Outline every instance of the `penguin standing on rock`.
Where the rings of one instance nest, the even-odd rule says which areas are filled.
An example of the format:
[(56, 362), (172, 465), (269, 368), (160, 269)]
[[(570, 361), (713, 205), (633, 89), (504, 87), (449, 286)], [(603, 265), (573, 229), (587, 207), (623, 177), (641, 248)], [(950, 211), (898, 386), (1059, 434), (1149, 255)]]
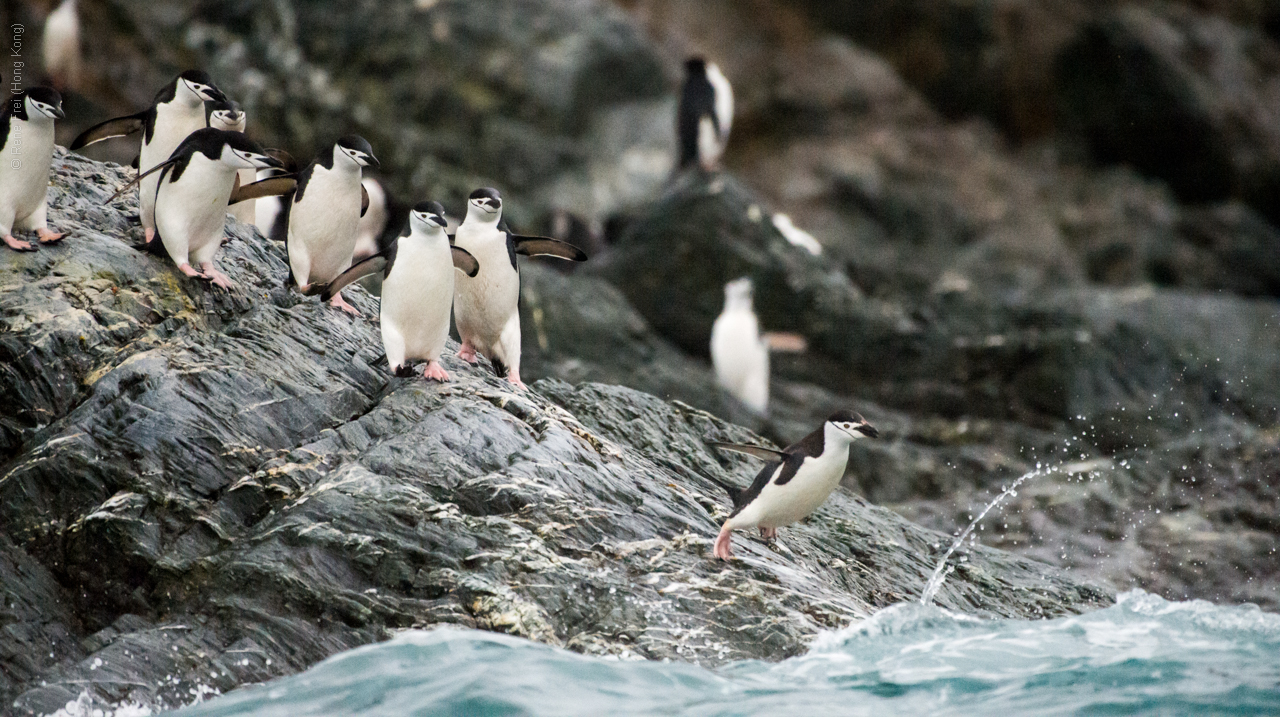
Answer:
[(725, 304), (722, 312), (713, 324), (710, 349), (718, 384), (748, 407), (758, 414), (764, 415), (767, 410), (769, 394), (770, 363), (769, 347), (759, 331), (759, 322), (753, 310), (753, 286), (750, 278), (745, 277), (725, 284)]
[(728, 81), (716, 64), (699, 57), (692, 57), (685, 62), (686, 77), (678, 109), (677, 130), (680, 154), (678, 166), (681, 170), (696, 163), (708, 172), (716, 169), (727, 144), (733, 117), (734, 105), (732, 89)]
[[(216, 129), (244, 133), (247, 123), (247, 116), (236, 102), (228, 100), (221, 102), (206, 102), (207, 126)], [(243, 223), (254, 224), (256, 217), (256, 200), (248, 199), (229, 205), (229, 213)], [(250, 168), (243, 168), (237, 171), (237, 177), (234, 187), (246, 186), (256, 181), (257, 170)]]
[(0, 112), (0, 150), (4, 159), (0, 163), (0, 229), (5, 245), (16, 251), (36, 251), (36, 246), (13, 236), (13, 230), (35, 230), (41, 245), (54, 244), (65, 236), (50, 230), (47, 224), (47, 194), (54, 143), (55, 120), (65, 117), (61, 107), (61, 96), (57, 91), (46, 87), (33, 87), (4, 99)]
[(139, 176), (147, 178), (140, 183), (139, 206), (140, 216), (148, 245), (153, 240), (155, 229), (154, 204), (159, 177), (148, 172), (168, 159), (177, 147), (192, 133), (207, 126), (204, 101), (226, 102), (226, 96), (216, 88), (207, 74), (197, 70), (189, 70), (179, 75), (158, 92), (151, 106), (138, 114), (112, 119), (89, 128), (74, 139), (69, 148), (74, 151), (103, 140), (142, 132), (141, 150), (138, 159)]
[(407, 377), (413, 375), (411, 360), (426, 360), (422, 375), (427, 379), (444, 382), (451, 380), (439, 361), (449, 334), (450, 312), (454, 295), (455, 267), (469, 277), (475, 277), (480, 268), (475, 258), (463, 249), (452, 245), (445, 231), (447, 224), (443, 207), (435, 202), (421, 202), (412, 208), (409, 218), (409, 234), (396, 239), (387, 247), (351, 267), (327, 287), (321, 297), (324, 301), (347, 285), (362, 278), (377, 275), (381, 280), (380, 325), (388, 363), (396, 376)]
[(758, 528), (764, 539), (775, 538), (777, 529), (803, 519), (819, 507), (840, 483), (847, 465), (851, 443), (863, 437), (876, 437), (879, 432), (860, 415), (843, 409), (831, 415), (822, 426), (804, 438), (780, 451), (758, 446), (710, 442), (716, 447), (748, 454), (768, 461), (747, 490), (721, 483), (734, 502), (734, 509), (723, 525), (715, 542), (714, 556), (726, 560), (731, 559), (731, 531), (738, 528)]
[[(243, 195), (264, 191), (287, 191), (294, 182), (290, 179), (270, 180), (238, 189), (234, 188), (238, 169), (277, 166), (282, 164), (242, 133), (206, 128), (193, 133), (179, 145), (170, 158), (124, 187), (115, 196), (154, 173), (158, 175), (158, 185), (154, 199), (156, 223), (154, 239), (144, 247), (153, 253), (168, 255), (184, 275), (211, 281), (218, 286), (228, 289), (233, 288), (229, 278), (214, 267), (213, 259), (221, 245), (228, 203)], [(191, 263), (199, 264), (201, 271), (193, 270)]]
[[(317, 293), (351, 266), (359, 220), (368, 208), (368, 196), (361, 183), (362, 167), (380, 166), (368, 141), (356, 135), (347, 135), (323, 152), (298, 175), (296, 191), (290, 208), (286, 241), (290, 267), (290, 279), (305, 294)], [(336, 290), (330, 300), (332, 306), (358, 316), (360, 312), (344, 300)]]
[(521, 334), (519, 312), (520, 284), (517, 254), (551, 256), (572, 261), (586, 261), (586, 254), (572, 245), (552, 238), (515, 235), (502, 221), (502, 200), (497, 189), (481, 188), (470, 194), (467, 213), (455, 236), (455, 243), (475, 257), (480, 266), (478, 276), (459, 277), (455, 286), (454, 315), (462, 343), (458, 356), (475, 364), (477, 352), (484, 354), (490, 361), (496, 373), (519, 387), (524, 385), (520, 379)]

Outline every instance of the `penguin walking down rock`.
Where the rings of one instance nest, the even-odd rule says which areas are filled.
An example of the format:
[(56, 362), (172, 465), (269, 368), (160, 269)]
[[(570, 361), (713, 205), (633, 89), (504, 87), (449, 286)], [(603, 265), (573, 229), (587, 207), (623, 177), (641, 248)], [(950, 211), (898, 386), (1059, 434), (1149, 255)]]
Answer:
[[(368, 196), (361, 183), (363, 166), (379, 166), (370, 144), (360, 136), (348, 135), (340, 139), (329, 149), (323, 151), (298, 175), (296, 191), (289, 212), (286, 242), (290, 267), (290, 280), (305, 294), (319, 293), (351, 266), (359, 220), (368, 208)], [(357, 316), (360, 312), (344, 300), (338, 290), (331, 293), (330, 305)]]
[[(184, 275), (211, 281), (218, 286), (229, 289), (233, 286), (228, 277), (214, 267), (213, 259), (221, 245), (228, 204), (238, 196), (261, 191), (287, 191), (292, 186), (292, 179), (269, 180), (238, 189), (234, 187), (239, 169), (278, 166), (282, 164), (242, 133), (206, 128), (193, 133), (180, 144), (169, 159), (145, 173), (117, 192), (117, 196), (152, 173), (158, 175), (156, 194), (154, 198), (156, 225), (153, 240), (144, 247), (155, 254), (168, 255)], [(200, 272), (192, 268), (191, 263), (199, 264)]]
[(478, 276), (458, 278), (455, 286), (454, 315), (462, 343), (458, 356), (471, 363), (476, 363), (478, 351), (489, 359), (496, 373), (518, 386), (524, 387), (519, 375), (521, 348), (521, 334), (519, 313), (520, 283), (517, 254), (551, 256), (572, 261), (586, 261), (586, 254), (573, 245), (552, 238), (515, 235), (502, 220), (502, 200), (497, 189), (484, 188), (474, 191), (469, 197), (467, 213), (455, 236), (455, 243), (475, 257), (480, 266)]
[(799, 441), (780, 451), (752, 445), (708, 442), (719, 448), (745, 453), (768, 461), (746, 490), (717, 481), (729, 494), (735, 506), (721, 529), (714, 544), (714, 556), (726, 560), (732, 557), (730, 544), (732, 530), (740, 528), (758, 528), (765, 539), (775, 538), (777, 529), (803, 519), (819, 507), (838, 486), (845, 472), (852, 442), (863, 437), (876, 437), (879, 432), (860, 415), (844, 409), (829, 416), (822, 426)]
[(679, 147), (678, 168), (683, 169), (695, 163), (707, 171), (715, 171), (727, 145), (734, 112), (734, 101), (731, 85), (716, 64), (699, 57), (692, 57), (685, 62), (686, 78), (682, 91), (677, 116), (677, 132)]
[(0, 110), (0, 151), (5, 158), (0, 163), (0, 229), (5, 245), (16, 251), (36, 251), (36, 246), (12, 236), (15, 230), (35, 230), (40, 245), (59, 242), (65, 235), (49, 230), (47, 222), (47, 193), (54, 145), (55, 121), (64, 117), (60, 94), (52, 88), (34, 87), (6, 98)]
[(146, 177), (139, 184), (139, 210), (147, 245), (153, 240), (155, 229), (154, 204), (159, 177), (149, 171), (169, 159), (177, 147), (192, 133), (207, 126), (207, 119), (204, 105), (205, 101), (226, 102), (226, 96), (215, 87), (210, 77), (203, 71), (189, 70), (180, 74), (158, 92), (150, 108), (134, 115), (112, 119), (89, 128), (74, 139), (69, 148), (74, 151), (103, 140), (142, 132), (141, 148), (138, 158), (139, 177)]
[(325, 300), (352, 282), (375, 274), (381, 278), (380, 326), (388, 364), (396, 376), (407, 377), (413, 374), (410, 362), (424, 359), (423, 378), (444, 382), (451, 379), (439, 361), (449, 334), (450, 312), (454, 296), (455, 268), (469, 277), (475, 277), (480, 268), (475, 258), (461, 247), (452, 246), (445, 230), (447, 224), (443, 207), (435, 202), (421, 202), (412, 208), (409, 218), (409, 231), (375, 254), (355, 264), (327, 287), (320, 297)]

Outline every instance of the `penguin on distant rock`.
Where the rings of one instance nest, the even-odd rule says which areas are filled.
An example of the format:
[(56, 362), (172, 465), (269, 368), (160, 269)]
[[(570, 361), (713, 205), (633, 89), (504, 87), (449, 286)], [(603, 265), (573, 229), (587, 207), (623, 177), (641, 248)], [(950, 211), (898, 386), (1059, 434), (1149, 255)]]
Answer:
[[(148, 251), (160, 255), (168, 255), (184, 275), (211, 281), (218, 286), (228, 289), (233, 288), (229, 278), (214, 267), (213, 260), (221, 245), (228, 204), (239, 196), (286, 191), (292, 188), (293, 180), (287, 177), (235, 188), (238, 169), (278, 166), (282, 164), (242, 133), (206, 128), (192, 133), (175, 150), (170, 158), (135, 179), (110, 198), (108, 202), (151, 174), (156, 174), (158, 184), (154, 201), (156, 224), (153, 240), (144, 246)], [(191, 267), (192, 262), (200, 267), (199, 271)]]
[(845, 472), (852, 442), (861, 438), (878, 436), (878, 431), (859, 414), (844, 409), (833, 414), (817, 430), (781, 451), (753, 445), (708, 442), (719, 448), (748, 454), (768, 461), (746, 490), (716, 480), (729, 494), (734, 506), (729, 518), (724, 522), (714, 545), (714, 556), (726, 560), (731, 559), (731, 532), (735, 529), (758, 528), (764, 539), (775, 538), (777, 529), (801, 520), (817, 509), (838, 486)]
[(769, 347), (760, 332), (758, 319), (753, 309), (753, 286), (750, 278), (744, 277), (725, 284), (725, 304), (722, 312), (712, 326), (710, 350), (718, 384), (753, 411), (764, 416), (767, 412), (769, 393), (770, 363)]
[(519, 387), (524, 385), (520, 378), (521, 334), (519, 313), (520, 283), (517, 253), (529, 256), (545, 255), (572, 261), (586, 261), (587, 255), (575, 246), (549, 237), (523, 236), (513, 233), (502, 220), (502, 200), (496, 188), (481, 188), (469, 196), (467, 215), (455, 234), (455, 243), (475, 257), (481, 267), (476, 277), (458, 277), (455, 287), (454, 316), (462, 342), (458, 356), (475, 364), (477, 352), (485, 355), (490, 361), (496, 373)]
[(54, 144), (55, 121), (65, 116), (61, 106), (61, 96), (56, 90), (46, 87), (32, 87), (17, 94), (6, 97), (0, 110), (0, 151), (4, 159), (0, 163), (0, 229), (5, 245), (16, 251), (36, 251), (36, 246), (12, 236), (15, 230), (35, 230), (40, 245), (54, 244), (65, 236), (49, 229), (47, 222), (47, 195)]
[(103, 140), (142, 132), (142, 139), (138, 162), (139, 176), (147, 177), (140, 183), (139, 194), (140, 218), (145, 232), (147, 245), (153, 240), (155, 228), (154, 205), (159, 176), (149, 171), (169, 159), (177, 147), (192, 133), (207, 126), (204, 102), (209, 101), (226, 102), (227, 98), (214, 84), (206, 72), (195, 70), (188, 70), (180, 74), (158, 92), (150, 108), (134, 115), (112, 119), (89, 128), (74, 139), (69, 148), (74, 151)]
[(715, 171), (727, 144), (733, 118), (734, 102), (731, 85), (716, 64), (701, 57), (692, 57), (685, 62), (686, 76), (678, 108), (677, 131), (680, 152), (678, 166), (681, 170), (695, 163), (707, 171)]
[(444, 382), (451, 379), (439, 361), (449, 334), (450, 311), (454, 297), (455, 268), (474, 278), (480, 269), (476, 259), (461, 247), (451, 245), (443, 207), (435, 202), (421, 202), (413, 207), (409, 216), (409, 232), (376, 253), (355, 264), (331, 283), (320, 296), (325, 300), (352, 282), (373, 275), (381, 278), (380, 326), (388, 364), (397, 376), (406, 377), (414, 374), (409, 362), (420, 359), (427, 362), (423, 369), (424, 378)]
[(78, 0), (64, 0), (47, 16), (42, 35), (42, 52), (43, 68), (53, 86), (64, 91), (77, 89), (80, 81), (82, 69), (82, 56), (80, 46), (79, 20), (76, 5)]
[[(296, 191), (289, 212), (286, 242), (290, 267), (290, 280), (305, 294), (318, 293), (351, 266), (359, 220), (369, 207), (369, 198), (361, 183), (363, 167), (378, 167), (378, 162), (369, 143), (360, 136), (348, 135), (340, 139), (330, 148), (323, 151), (298, 175)], [(358, 316), (360, 312), (344, 300), (338, 290), (330, 298), (331, 306)]]

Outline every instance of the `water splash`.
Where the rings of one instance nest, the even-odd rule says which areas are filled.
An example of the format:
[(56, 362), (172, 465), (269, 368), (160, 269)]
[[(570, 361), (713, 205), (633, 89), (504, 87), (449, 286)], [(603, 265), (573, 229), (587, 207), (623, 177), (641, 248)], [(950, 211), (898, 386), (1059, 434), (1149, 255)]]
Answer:
[(954, 570), (954, 566), (948, 567), (947, 562), (956, 550), (990, 511), (1011, 495), (1016, 494), (1016, 490), (1020, 484), (1034, 477), (1050, 474), (1062, 470), (1060, 466), (1045, 468), (1038, 464), (1034, 470), (1023, 475), (1006, 488), (990, 502), (955, 540), (942, 558), (922, 592), (920, 602), (925, 605), (930, 605), (948, 575)]

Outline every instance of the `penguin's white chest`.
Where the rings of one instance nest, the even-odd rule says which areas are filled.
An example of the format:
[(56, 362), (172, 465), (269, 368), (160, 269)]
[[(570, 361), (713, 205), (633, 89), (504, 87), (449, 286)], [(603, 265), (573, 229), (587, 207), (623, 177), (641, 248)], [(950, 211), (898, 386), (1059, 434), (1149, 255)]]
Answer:
[(820, 506), (838, 486), (846, 468), (848, 459), (848, 448), (842, 450), (829, 450), (817, 458), (807, 457), (795, 475), (784, 485), (776, 485), (778, 471), (757, 497), (733, 521), (736, 525), (747, 526), (782, 527), (798, 521), (809, 515)]
[(316, 165), (300, 200), (290, 208), (288, 235), (289, 253), (296, 280), (301, 284), (329, 283), (351, 265), (361, 207), (360, 174), (358, 170), (336, 169), (332, 171)]
[(167, 173), (159, 189), (156, 198), (156, 227), (167, 247), (185, 244), (188, 251), (194, 254), (213, 243), (220, 243), (227, 213), (227, 203), (234, 181), (236, 171), (220, 162), (210, 160), (202, 154), (196, 153), (176, 182)]
[(471, 253), (480, 265), (476, 277), (459, 275), (456, 280), (455, 313), (460, 334), (477, 336), (485, 345), (493, 345), (512, 316), (518, 311), (519, 289), (519, 274), (512, 264), (506, 241), (506, 236), (493, 225), (468, 225), (464, 223), (459, 229), (455, 239), (457, 245)]
[(441, 231), (439, 237), (424, 238), (415, 236), (401, 238), (390, 275), (383, 279), (380, 316), (385, 339), (388, 329), (398, 332), (404, 342), (404, 358), (411, 360), (437, 360), (442, 352), (448, 335), (450, 310), (453, 301), (455, 274), (448, 239)]
[[(150, 141), (144, 136), (139, 158), (139, 171), (144, 172), (169, 158), (178, 145), (190, 134), (206, 126), (202, 104), (190, 108), (176, 101), (156, 106), (155, 128)], [(143, 180), (151, 179), (154, 175)]]
[(721, 314), (713, 325), (711, 337), (711, 353), (718, 383), (750, 408), (759, 413), (763, 413), (767, 410), (769, 378), (769, 354), (767, 345), (760, 338), (757, 318), (751, 310), (730, 310)]
[(0, 209), (0, 217), (12, 213), (9, 221), (24, 219), (33, 213), (43, 204), (47, 191), (54, 140), (54, 126), (52, 122), (30, 122), (11, 117), (8, 137), (0, 157)]

